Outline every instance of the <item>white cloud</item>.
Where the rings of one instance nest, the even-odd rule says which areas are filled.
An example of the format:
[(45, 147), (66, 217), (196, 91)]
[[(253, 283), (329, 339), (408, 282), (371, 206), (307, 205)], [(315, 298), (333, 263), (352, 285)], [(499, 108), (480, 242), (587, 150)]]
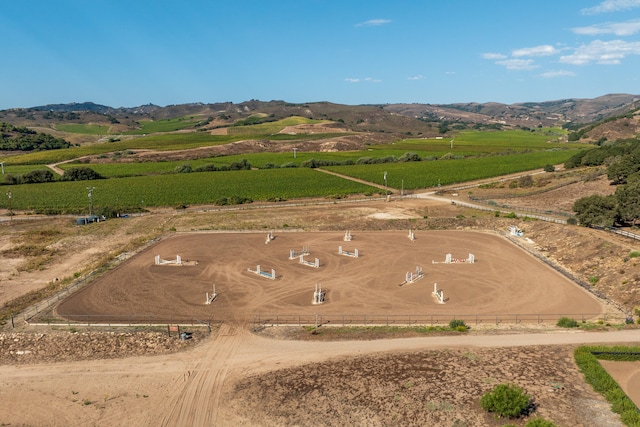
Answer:
[(416, 76), (411, 76), (406, 79), (414, 81), (416, 80), (420, 80), (424, 79), (424, 76), (420, 75), (414, 75)]
[(595, 25), (587, 27), (581, 27), (573, 28), (572, 31), (577, 34), (587, 35), (613, 34), (619, 36), (629, 36), (638, 33), (640, 30), (640, 20), (634, 20), (630, 21), (617, 23), (610, 23)]
[(605, 0), (596, 6), (589, 8), (582, 9), (581, 13), (585, 15), (593, 15), (603, 13), (607, 13), (627, 10), (640, 7), (640, 0)]
[(363, 79), (359, 78), (345, 78), (344, 80), (350, 83), (370, 82), (371, 83), (379, 83), (383, 80), (376, 79), (369, 77), (367, 77)]
[(507, 57), (506, 55), (498, 53), (485, 53), (481, 55), (484, 59), (495, 60), (506, 59)]
[(390, 23), (392, 22), (391, 20), (383, 19), (373, 19), (371, 20), (365, 21), (361, 23), (356, 24), (356, 27), (377, 26), (385, 25)]
[(496, 64), (503, 66), (509, 70), (531, 70), (539, 67), (534, 63), (535, 61), (531, 59), (506, 59), (504, 60), (496, 61)]
[(540, 74), (541, 77), (546, 78), (567, 77), (571, 77), (577, 75), (574, 72), (565, 70), (559, 70), (555, 71), (550, 71)]
[(512, 51), (512, 57), (533, 56), (547, 56), (556, 54), (558, 51), (553, 46), (549, 45), (542, 45), (538, 46), (519, 49)]
[(615, 40), (604, 42), (600, 40), (595, 40), (587, 45), (583, 45), (576, 49), (572, 54), (560, 57), (560, 62), (575, 65), (584, 65), (593, 62), (600, 64), (607, 64), (612, 65), (619, 64), (626, 56), (633, 55), (640, 55), (640, 42), (628, 42), (621, 40)]

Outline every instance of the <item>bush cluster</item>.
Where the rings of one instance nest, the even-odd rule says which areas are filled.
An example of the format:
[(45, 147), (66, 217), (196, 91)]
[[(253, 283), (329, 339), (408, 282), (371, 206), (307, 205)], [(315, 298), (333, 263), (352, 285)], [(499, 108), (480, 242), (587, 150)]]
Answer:
[(527, 413), (531, 403), (531, 397), (525, 393), (521, 387), (511, 384), (499, 384), (491, 391), (484, 394), (479, 401), (482, 408), (490, 412), (495, 413), (498, 417), (517, 418)]

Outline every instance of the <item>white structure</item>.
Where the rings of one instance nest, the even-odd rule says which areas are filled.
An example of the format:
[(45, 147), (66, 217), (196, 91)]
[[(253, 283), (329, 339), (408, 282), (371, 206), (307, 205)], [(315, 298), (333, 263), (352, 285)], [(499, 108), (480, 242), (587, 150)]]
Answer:
[(509, 228), (510, 235), (518, 237), (522, 237), (523, 235), (523, 231), (518, 227), (514, 225), (510, 225)]
[(445, 257), (445, 261), (441, 262), (436, 262), (438, 261), (432, 260), (432, 264), (441, 263), (449, 264), (456, 263), (468, 263), (472, 264), (475, 262), (475, 258), (473, 254), (469, 253), (469, 255), (467, 259), (462, 259), (452, 258), (452, 256), (449, 252)]
[(355, 258), (357, 258), (359, 257), (359, 253), (357, 248), (352, 252), (344, 250), (342, 246), (339, 246), (338, 250), (338, 254)]
[(402, 285), (416, 282), (424, 277), (424, 274), (421, 267), (417, 266), (415, 272), (407, 272), (405, 276), (405, 280)]
[(271, 241), (275, 239), (273, 232), (269, 232), (267, 235), (266, 239), (265, 244), (267, 244)]
[(316, 284), (312, 303), (315, 305), (319, 304), (323, 304), (325, 299), (325, 291), (323, 291), (320, 285)]
[(343, 240), (346, 241), (350, 241), (352, 240), (352, 236), (349, 230), (348, 229), (345, 233)]
[(410, 228), (408, 236), (411, 241), (415, 242), (415, 235), (413, 230), (411, 229)]
[(205, 304), (209, 305), (210, 304), (214, 301), (217, 296), (217, 294), (215, 288), (215, 283), (213, 286), (213, 293), (210, 295), (207, 291), (206, 296), (206, 300)]
[(438, 303), (443, 304), (445, 303), (444, 297), (444, 293), (442, 289), (440, 290), (437, 289), (437, 283), (434, 283), (434, 290), (432, 294), (436, 299)]
[(302, 255), (308, 255), (310, 254), (309, 247), (307, 246), (303, 246), (302, 250), (298, 251), (294, 250), (295, 249), (290, 249), (290, 253), (289, 258), (291, 260), (298, 258)]
[(270, 273), (266, 271), (261, 270), (261, 266), (258, 264), (256, 268), (256, 270), (251, 270), (249, 267), (248, 271), (263, 277), (273, 280), (275, 280), (276, 276), (275, 269), (272, 269)]
[(155, 256), (155, 265), (182, 265), (182, 260), (180, 255), (177, 255), (176, 259), (174, 260), (167, 260), (161, 259), (160, 255)]
[(319, 259), (317, 258), (316, 257), (314, 262), (304, 260), (304, 256), (306, 255), (300, 255), (299, 258), (299, 263), (312, 267), (317, 268), (319, 268), (320, 264), (319, 263)]

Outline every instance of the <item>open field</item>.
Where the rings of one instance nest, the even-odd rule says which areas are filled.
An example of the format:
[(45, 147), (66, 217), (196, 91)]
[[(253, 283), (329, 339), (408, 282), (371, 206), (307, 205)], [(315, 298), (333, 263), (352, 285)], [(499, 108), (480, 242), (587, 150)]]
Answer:
[[(418, 233), (413, 243), (407, 236), (407, 232), (358, 232), (352, 242), (343, 242), (343, 233), (316, 233), (296, 232), (282, 233), (265, 245), (265, 233), (213, 233), (176, 235), (159, 242), (61, 303), (56, 310), (60, 316), (77, 320), (84, 316), (94, 322), (104, 319), (113, 322), (130, 320), (132, 315), (153, 316), (164, 319), (193, 317), (203, 321), (211, 319), (244, 323), (249, 322), (257, 315), (319, 315), (328, 318), (332, 315), (410, 315), (430, 314), (472, 319), (474, 315), (542, 315), (596, 318), (604, 311), (601, 304), (592, 296), (503, 238), (488, 233), (431, 231)], [(308, 245), (311, 254), (305, 260), (319, 259), (320, 268), (313, 268), (289, 259), (290, 249), (299, 250)], [(183, 262), (198, 262), (194, 265), (153, 265), (156, 254), (166, 261), (181, 256)], [(320, 306), (311, 304), (316, 282), (326, 291), (326, 302)], [(476, 263), (443, 264), (446, 252), (461, 260), (474, 253)], [(413, 272), (421, 266), (425, 278), (402, 286), (407, 272)], [(438, 304), (432, 294), (434, 281), (444, 292), (446, 304)], [(274, 268), (277, 279), (271, 280), (251, 272), (258, 265), (269, 274)], [(212, 293), (214, 284), (219, 295), (211, 305), (204, 305), (206, 291)], [(360, 255), (357, 259), (338, 254), (339, 245), (352, 252), (357, 248)]]

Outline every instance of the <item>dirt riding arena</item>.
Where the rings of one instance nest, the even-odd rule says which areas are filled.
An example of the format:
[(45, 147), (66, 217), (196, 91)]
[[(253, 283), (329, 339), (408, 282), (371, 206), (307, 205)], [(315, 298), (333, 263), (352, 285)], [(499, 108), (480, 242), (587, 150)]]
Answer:
[[(590, 294), (503, 237), (491, 233), (460, 231), (416, 231), (413, 240), (409, 239), (409, 231), (352, 232), (352, 241), (344, 241), (344, 232), (273, 232), (274, 239), (266, 243), (268, 233), (207, 233), (177, 234), (162, 240), (124, 263), (61, 303), (56, 313), (70, 319), (124, 321), (135, 318), (164, 319), (194, 318), (203, 321), (250, 322), (259, 314), (262, 318), (278, 315), (334, 317), (345, 316), (448, 315), (452, 316), (499, 315), (597, 316), (603, 312), (603, 305)], [(299, 258), (290, 259), (291, 250), (300, 251), (305, 247), (310, 251), (303, 259), (313, 265), (318, 258), (319, 267), (301, 263)], [(322, 305), (313, 304), (314, 291), (317, 283), (326, 294)], [(403, 284), (408, 272), (416, 273), (419, 266), (424, 276), (415, 282)], [(155, 265), (156, 256), (163, 260), (176, 260), (179, 255), (183, 265)], [(463, 261), (473, 254), (475, 262), (444, 263), (446, 254), (451, 254), (454, 260)], [(434, 284), (443, 291), (445, 303), (441, 305), (433, 294)], [(211, 305), (205, 304), (206, 294), (212, 294), (214, 285), (217, 296)], [(357, 258), (338, 253), (340, 245), (347, 252), (359, 251)], [(264, 274), (255, 274), (258, 265)], [(267, 278), (274, 270), (276, 279)]]

